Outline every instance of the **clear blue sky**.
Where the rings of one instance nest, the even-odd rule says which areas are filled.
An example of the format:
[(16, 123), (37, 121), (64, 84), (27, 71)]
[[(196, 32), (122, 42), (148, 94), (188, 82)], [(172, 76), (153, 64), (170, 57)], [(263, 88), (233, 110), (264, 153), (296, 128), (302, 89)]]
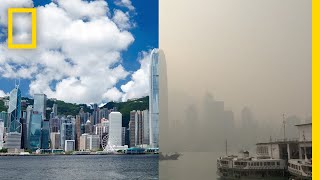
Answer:
[[(130, 30), (135, 39), (134, 44), (130, 45), (127, 51), (123, 52), (122, 57), (123, 60), (122, 64), (125, 69), (130, 72), (136, 71), (141, 66), (137, 61), (139, 52), (147, 50), (153, 48), (158, 48), (158, 0), (149, 0), (145, 1), (137, 0), (132, 2), (132, 4), (135, 8), (136, 13), (133, 18), (137, 25), (136, 27)], [(3, 78), (0, 74), (0, 89), (7, 93), (14, 87), (15, 80), (11, 79)], [(23, 96), (29, 96), (28, 92), (30, 80), (21, 79), (21, 83), (20, 86)], [(34, 6), (42, 6), (51, 2), (51, 0), (34, 0)], [(107, 0), (108, 5), (111, 11), (115, 6), (114, 1)], [(125, 80), (121, 80), (117, 85), (118, 88), (123, 84), (130, 80), (130, 75)], [(0, 41), (4, 41), (3, 37)], [(117, 7), (118, 10), (122, 8)], [(125, 8), (122, 9), (125, 10)]]

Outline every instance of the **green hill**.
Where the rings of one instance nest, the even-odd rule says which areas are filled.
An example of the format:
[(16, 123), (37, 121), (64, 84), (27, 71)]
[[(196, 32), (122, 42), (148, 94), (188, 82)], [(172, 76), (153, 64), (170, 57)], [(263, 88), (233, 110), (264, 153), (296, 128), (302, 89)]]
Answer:
[[(122, 113), (122, 120), (123, 126), (129, 127), (128, 126), (128, 125), (130, 118), (130, 111), (135, 110), (144, 110), (149, 109), (149, 96), (133, 100), (129, 100), (126, 102), (110, 102), (103, 106), (102, 108), (106, 108), (111, 109), (115, 107), (118, 111)], [(93, 110), (85, 104), (79, 104), (69, 103), (59, 100), (53, 101), (55, 100), (49, 99), (48, 99), (47, 103), (47, 107), (52, 108), (55, 101), (57, 103), (58, 107), (58, 115), (71, 115), (76, 116), (79, 112), (81, 108), (83, 108), (85, 112), (90, 112), (91, 114)], [(22, 108), (22, 110), (25, 110), (28, 105), (32, 105), (33, 103), (33, 99), (24, 97), (21, 99), (26, 101), (25, 105)], [(4, 102), (0, 100), (0, 112), (3, 111), (7, 111), (7, 107), (4, 106)], [(51, 111), (49, 108), (46, 113), (48, 118)]]

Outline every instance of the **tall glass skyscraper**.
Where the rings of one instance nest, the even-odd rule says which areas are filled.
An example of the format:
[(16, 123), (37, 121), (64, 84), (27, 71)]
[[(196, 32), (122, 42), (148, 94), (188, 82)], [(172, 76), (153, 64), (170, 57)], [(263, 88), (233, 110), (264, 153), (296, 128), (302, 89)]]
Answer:
[(150, 89), (149, 106), (149, 110), (150, 116), (149, 114), (150, 121), (149, 125), (150, 129), (150, 143), (151, 147), (155, 148), (159, 147), (159, 57), (158, 50), (154, 49), (151, 53), (150, 75)]
[(33, 111), (37, 111), (37, 112), (42, 114), (42, 118), (45, 119), (46, 119), (46, 108), (47, 96), (44, 94), (34, 94), (34, 102)]
[(7, 127), (8, 127), (8, 132), (16, 132), (21, 133), (21, 125), (20, 121), (21, 115), (21, 92), (18, 85), (16, 85), (16, 87), (10, 92), (9, 103), (8, 113), (9, 115), (9, 119)]
[(31, 121), (29, 125), (29, 131), (28, 129), (29, 139), (29, 149), (34, 150), (32, 151), (39, 149), (37, 148), (41, 148), (41, 133), (42, 119), (42, 115), (36, 112), (34, 112), (31, 116)]

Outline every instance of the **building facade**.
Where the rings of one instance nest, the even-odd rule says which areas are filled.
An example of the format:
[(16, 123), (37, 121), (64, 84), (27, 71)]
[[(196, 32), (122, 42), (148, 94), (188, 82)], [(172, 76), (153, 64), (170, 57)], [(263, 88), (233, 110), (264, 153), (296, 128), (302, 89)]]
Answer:
[(109, 123), (110, 121), (109, 130), (109, 145), (114, 146), (121, 146), (122, 144), (122, 114), (119, 112), (111, 112), (109, 115)]

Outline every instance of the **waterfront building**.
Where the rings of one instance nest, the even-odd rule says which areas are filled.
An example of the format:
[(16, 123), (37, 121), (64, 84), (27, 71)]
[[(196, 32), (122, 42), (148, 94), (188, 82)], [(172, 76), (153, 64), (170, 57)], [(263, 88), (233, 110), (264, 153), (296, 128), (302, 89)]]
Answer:
[(10, 133), (6, 133), (6, 144), (5, 142), (4, 147), (11, 151), (12, 150), (22, 149), (21, 148), (21, 133), (15, 132), (8, 132)]
[(28, 147), (28, 129), (27, 125), (28, 127), (26, 116), (25, 117), (20, 119), (20, 123), (22, 124), (22, 128), (21, 135), (22, 135), (21, 142), (21, 148), (23, 149), (27, 149)]
[(37, 111), (38, 113), (42, 115), (42, 119), (46, 119), (46, 108), (47, 96), (44, 94), (34, 94), (34, 100), (33, 111)]
[(3, 119), (0, 119), (0, 149), (4, 148), (3, 147), (3, 143), (4, 131), (4, 123)]
[(108, 120), (104, 118), (102, 120), (101, 118), (101, 123), (94, 125), (94, 134), (99, 136), (100, 137), (100, 141), (104, 135), (108, 134), (109, 126), (109, 120)]
[(159, 145), (159, 57), (158, 50), (154, 49), (151, 53), (150, 75), (150, 87), (149, 108), (149, 114), (150, 122), (149, 120), (150, 134), (150, 143), (151, 147), (158, 147)]
[(29, 149), (34, 151), (40, 148), (41, 148), (41, 136), (42, 118), (42, 114), (40, 114), (37, 112), (33, 112), (33, 113), (31, 116), (31, 121), (29, 125), (28, 134), (29, 134), (28, 147)]
[(41, 149), (49, 149), (49, 144), (50, 134), (49, 130), (50, 132), (49, 121), (47, 120), (43, 120), (45, 121), (42, 121), (41, 137)]
[(129, 124), (130, 132), (130, 147), (133, 147), (138, 145), (149, 144), (149, 127), (148, 110), (142, 111), (139, 111), (141, 110), (136, 111), (135, 110), (130, 112), (130, 120)]
[(299, 159), (303, 159), (305, 158), (304, 156), (305, 154), (307, 159), (312, 159), (312, 123), (307, 123), (305, 124), (300, 124), (295, 126), (298, 128), (299, 136), (298, 141), (299, 155)]
[(64, 145), (65, 145), (64, 150), (66, 152), (74, 151), (75, 149), (75, 140), (65, 140)]
[(114, 146), (121, 146), (122, 144), (122, 114), (119, 112), (111, 112), (109, 115), (109, 123), (110, 121), (109, 130), (109, 145)]
[(75, 122), (74, 118), (68, 117), (69, 118), (62, 120), (64, 121), (61, 125), (60, 139), (61, 147), (61, 148), (65, 148), (66, 146), (65, 144), (66, 140), (74, 140), (76, 139), (75, 126)]
[(21, 114), (21, 92), (19, 88), (19, 85), (16, 85), (14, 89), (10, 92), (9, 101), (8, 115), (9, 114), (7, 129), (8, 127), (8, 132), (16, 132), (21, 133), (21, 126), (20, 122)]
[(59, 149), (60, 147), (60, 132), (51, 132), (50, 135), (50, 145), (51, 149)]
[(128, 141), (130, 141), (129, 145), (131, 146), (129, 147), (133, 147), (136, 146), (136, 134), (135, 136), (136, 130), (135, 131), (136, 127), (135, 122), (136, 111), (131, 111), (130, 114), (129, 129), (130, 136), (129, 134), (130, 140)]

